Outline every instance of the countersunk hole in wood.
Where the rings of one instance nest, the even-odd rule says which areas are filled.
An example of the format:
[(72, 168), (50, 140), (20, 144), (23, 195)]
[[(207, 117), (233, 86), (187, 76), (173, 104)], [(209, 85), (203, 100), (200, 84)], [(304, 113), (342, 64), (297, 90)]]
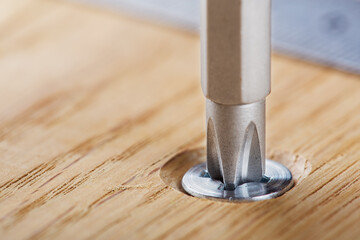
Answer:
[[(187, 194), (183, 188), (181, 182), (184, 175), (190, 168), (196, 165), (206, 161), (206, 150), (203, 148), (196, 148), (198, 149), (188, 150), (180, 153), (171, 159), (165, 164), (163, 166), (160, 171), (160, 176), (164, 183), (169, 186), (176, 190)], [(310, 173), (312, 168), (310, 162), (304, 157), (298, 154), (295, 154), (284, 151), (274, 151), (266, 157), (267, 158), (281, 163), (287, 167), (292, 172), (293, 178), (295, 182), (295, 186), (307, 177)]]

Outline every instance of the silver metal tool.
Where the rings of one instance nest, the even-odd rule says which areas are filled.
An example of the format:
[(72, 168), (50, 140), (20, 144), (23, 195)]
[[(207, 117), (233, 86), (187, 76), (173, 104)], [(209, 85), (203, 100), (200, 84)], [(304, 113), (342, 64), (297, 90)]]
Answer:
[(289, 170), (281, 164), (265, 159), (265, 99), (270, 92), (270, 53), (270, 26), (271, 0), (201, 0), (201, 7), (202, 11), (201, 22), (202, 74), (202, 86), (206, 101), (207, 145), (207, 163), (196, 166), (188, 171), (183, 178), (182, 187), (190, 194), (198, 197), (223, 199), (235, 201), (251, 201), (262, 200), (277, 197), (292, 187), (293, 183), (292, 176)]

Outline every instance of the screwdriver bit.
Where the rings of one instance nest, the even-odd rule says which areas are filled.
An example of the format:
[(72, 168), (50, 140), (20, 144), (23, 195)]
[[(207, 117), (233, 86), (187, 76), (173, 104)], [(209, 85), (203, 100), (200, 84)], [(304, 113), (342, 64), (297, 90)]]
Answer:
[(270, 93), (271, 82), (270, 78), (271, 50), (270, 46), (271, 30), (271, 0), (201, 0), (201, 80), (203, 92), (206, 98), (207, 150), (207, 159), (206, 166), (203, 164), (190, 169), (183, 179), (183, 188), (193, 196), (242, 201), (255, 201), (279, 196), (291, 187), (293, 183), (291, 174), (287, 168), (278, 163), (265, 159), (265, 115), (266, 98)]

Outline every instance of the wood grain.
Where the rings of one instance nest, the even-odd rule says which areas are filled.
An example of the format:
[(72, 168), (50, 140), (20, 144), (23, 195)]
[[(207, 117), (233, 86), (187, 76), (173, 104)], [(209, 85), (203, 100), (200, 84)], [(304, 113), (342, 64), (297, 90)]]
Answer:
[(287, 156), (281, 160), (295, 167), (303, 177), (291, 191), (277, 199), (263, 202), (235, 204), (196, 199), (176, 190), (160, 178), (160, 168), (175, 156), (204, 145), (204, 100), (200, 89), (199, 42), (198, 36), (177, 30), (151, 24), (122, 15), (61, 1), (29, 0), (23, 1), (3, 0), (0, 6), (0, 239), (254, 239), (360, 239), (360, 77), (281, 56), (273, 56), (272, 78), (272, 93), (268, 100), (267, 155), (276, 158)]

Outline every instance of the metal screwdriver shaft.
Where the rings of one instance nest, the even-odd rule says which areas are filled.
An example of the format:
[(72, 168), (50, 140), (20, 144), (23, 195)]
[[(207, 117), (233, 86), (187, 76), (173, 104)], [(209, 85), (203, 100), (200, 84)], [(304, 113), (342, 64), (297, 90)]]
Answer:
[(265, 159), (265, 99), (270, 92), (270, 26), (271, 0), (201, 0), (202, 13), (201, 18), (202, 85), (206, 101), (207, 145), (207, 164), (194, 167), (183, 178), (183, 188), (194, 196), (235, 200), (260, 200), (279, 196), (293, 185), (291, 174), (285, 167), (278, 163)]
[(202, 52), (202, 87), (207, 100), (206, 106), (207, 110), (207, 132), (208, 152), (207, 167), (211, 177), (223, 181), (226, 189), (233, 190), (241, 183), (252, 181), (260, 181), (264, 173), (265, 157), (265, 98), (270, 92), (270, 0), (228, 0), (224, 1), (212, 0), (202, 1), (202, 23), (201, 30)]

